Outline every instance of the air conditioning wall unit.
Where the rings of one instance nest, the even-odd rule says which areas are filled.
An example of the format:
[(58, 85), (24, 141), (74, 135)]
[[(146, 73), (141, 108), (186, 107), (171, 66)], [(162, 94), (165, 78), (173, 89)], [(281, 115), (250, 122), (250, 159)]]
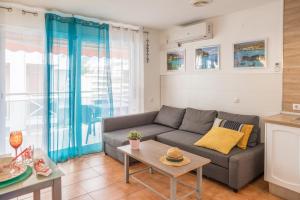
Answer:
[(168, 31), (167, 38), (167, 43), (169, 44), (176, 43), (180, 44), (184, 43), (197, 41), (206, 39), (210, 39), (213, 38), (213, 27), (212, 23), (206, 22), (201, 22), (203, 23), (199, 23), (191, 25), (185, 26), (177, 27)]

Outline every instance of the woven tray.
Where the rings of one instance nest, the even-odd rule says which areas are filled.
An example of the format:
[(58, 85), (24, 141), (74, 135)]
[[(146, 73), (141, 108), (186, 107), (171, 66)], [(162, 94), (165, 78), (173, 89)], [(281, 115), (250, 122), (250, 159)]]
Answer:
[(18, 176), (14, 178), (0, 183), (0, 189), (4, 188), (10, 185), (23, 181), (29, 177), (32, 173), (32, 168), (28, 166), (25, 172), (19, 176)]

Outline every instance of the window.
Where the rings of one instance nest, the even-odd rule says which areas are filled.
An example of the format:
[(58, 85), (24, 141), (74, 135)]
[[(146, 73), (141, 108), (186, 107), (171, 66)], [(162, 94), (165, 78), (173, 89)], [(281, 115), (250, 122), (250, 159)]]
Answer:
[[(15, 12), (16, 21), (10, 21), (12, 12), (11, 14), (3, 13), (6, 16), (2, 26), (0, 25), (0, 102), (0, 153), (9, 153), (13, 151), (9, 143), (9, 133), (14, 130), (21, 130), (23, 133), (23, 148), (33, 144), (36, 149), (44, 146), (47, 133), (46, 120), (46, 104), (46, 77), (45, 64), (44, 17), (41, 13), (38, 17), (26, 18), (19, 12)], [(104, 113), (112, 113), (108, 100), (103, 96), (108, 95), (108, 91), (107, 85), (111, 85), (109, 95), (111, 95), (112, 90), (113, 110), (113, 116), (130, 114), (142, 111), (143, 105), (143, 60), (142, 56), (143, 42), (140, 32), (132, 31), (124, 29), (115, 29), (111, 28), (109, 33), (110, 43), (110, 63), (109, 68), (105, 67), (105, 56), (97, 55), (103, 51), (97, 46), (88, 40), (82, 42), (81, 51), (81, 103), (83, 106), (83, 112), (88, 112), (91, 107), (93, 108), (93, 117), (102, 116), (109, 116)], [(67, 78), (70, 72), (67, 66), (69, 65), (68, 54), (68, 40), (63, 38), (54, 42), (54, 49), (52, 59), (54, 66), (53, 74), (55, 86), (52, 94), (54, 98), (59, 99), (54, 106), (56, 110), (52, 113), (54, 117), (54, 123), (58, 123), (63, 119), (65, 123), (69, 123), (68, 116), (62, 115), (60, 111), (65, 110), (68, 103), (69, 94), (73, 91), (69, 91), (70, 84)], [(101, 120), (97, 120), (91, 128), (89, 123), (82, 123), (82, 146), (101, 142)], [(64, 127), (60, 127), (60, 132), (64, 134), (57, 135), (56, 138), (68, 133), (64, 131)], [(103, 78), (110, 77), (110, 79)], [(58, 146), (64, 146), (64, 144)]]
[(1, 28), (4, 42), (4, 55), (5, 65), (4, 70), (5, 77), (1, 83), (5, 85), (5, 89), (3, 97), (1, 101), (6, 112), (0, 114), (5, 116), (5, 123), (1, 123), (2, 129), (0, 129), (5, 131), (0, 135), (0, 139), (4, 141), (4, 147), (3, 151), (7, 153), (13, 151), (9, 144), (9, 132), (16, 130), (21, 130), (23, 133), (23, 148), (33, 144), (37, 147), (42, 147), (43, 143), (44, 119), (45, 104), (44, 83), (44, 60), (43, 55), (44, 47), (43, 34), (35, 30), (34, 32), (26, 29), (11, 27)]
[(110, 60), (112, 79), (112, 85), (114, 105), (115, 110), (114, 114), (117, 115), (126, 115), (126, 114), (142, 112), (143, 110), (143, 75), (143, 41), (142, 36), (140, 32), (132, 31), (124, 29), (118, 29), (110, 28)]

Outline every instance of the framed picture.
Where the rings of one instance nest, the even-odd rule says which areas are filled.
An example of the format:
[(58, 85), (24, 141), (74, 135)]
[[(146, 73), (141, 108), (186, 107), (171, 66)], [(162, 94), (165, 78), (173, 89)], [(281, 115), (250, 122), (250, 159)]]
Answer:
[(196, 70), (207, 69), (219, 69), (220, 65), (220, 55), (219, 57), (220, 51), (220, 46), (218, 45), (216, 46), (211, 46), (199, 48), (195, 50), (195, 68)]
[(176, 50), (169, 50), (167, 53), (167, 71), (181, 71), (185, 69), (185, 49), (178, 49)]
[(266, 56), (267, 58), (266, 51), (266, 40), (260, 40), (256, 41), (239, 43), (234, 44), (234, 67), (237, 68), (262, 68), (266, 67)]

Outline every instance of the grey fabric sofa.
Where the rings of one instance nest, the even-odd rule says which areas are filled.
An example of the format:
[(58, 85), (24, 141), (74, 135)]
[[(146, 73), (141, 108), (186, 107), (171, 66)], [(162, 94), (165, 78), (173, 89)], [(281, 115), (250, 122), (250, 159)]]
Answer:
[[(188, 108), (186, 113), (177, 111), (162, 114), (157, 111), (145, 113), (104, 119), (102, 129), (103, 133), (104, 153), (122, 162), (123, 162), (123, 156), (116, 147), (128, 144), (127, 134), (131, 130), (137, 130), (143, 133), (142, 141), (152, 139), (172, 146), (176, 146), (182, 149), (207, 158), (211, 159), (211, 163), (204, 167), (203, 171), (203, 175), (207, 177), (218, 181), (227, 185), (236, 191), (244, 186), (263, 173), (264, 169), (264, 144), (259, 143), (260, 134), (259, 129), (259, 119), (257, 116), (245, 115), (238, 115), (229, 113), (213, 111), (197, 112), (193, 109)], [(198, 147), (193, 144), (203, 136), (211, 127), (213, 122), (212, 119), (218, 116), (223, 119), (234, 120), (243, 123), (249, 123), (255, 125), (254, 132), (249, 140), (248, 147), (245, 151), (236, 147), (227, 155), (206, 148)], [(202, 135), (195, 131), (202, 129)], [(203, 116), (210, 119), (204, 121)], [(177, 119), (172, 121), (172, 117), (176, 118), (177, 115)], [(167, 126), (159, 123), (169, 124)]]

